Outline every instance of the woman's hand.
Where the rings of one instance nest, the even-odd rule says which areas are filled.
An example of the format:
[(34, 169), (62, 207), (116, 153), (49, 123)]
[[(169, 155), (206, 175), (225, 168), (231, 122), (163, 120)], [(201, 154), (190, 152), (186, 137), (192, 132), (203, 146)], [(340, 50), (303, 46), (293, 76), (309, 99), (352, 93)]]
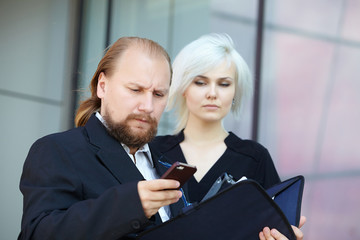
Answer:
[[(259, 233), (259, 239), (262, 240), (288, 240), (288, 238), (275, 229), (270, 229), (269, 227), (265, 227), (262, 232)], [(297, 240), (302, 240), (303, 238), (303, 234), (301, 230), (300, 229), (305, 223), (306, 222), (306, 218), (305, 216), (301, 216), (299, 226), (299, 228), (292, 226), (294, 232)]]

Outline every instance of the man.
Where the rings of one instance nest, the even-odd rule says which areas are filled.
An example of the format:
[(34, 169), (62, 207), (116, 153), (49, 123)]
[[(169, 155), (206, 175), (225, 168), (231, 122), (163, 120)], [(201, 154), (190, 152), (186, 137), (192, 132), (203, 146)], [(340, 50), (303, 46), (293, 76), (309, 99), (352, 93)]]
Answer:
[(156, 135), (157, 125), (166, 104), (171, 80), (171, 69), (170, 60), (165, 50), (155, 42), (147, 39), (125, 37), (118, 40), (107, 52), (100, 62), (91, 82), (91, 97), (80, 105), (75, 121), (78, 127), (62, 133), (53, 134), (40, 139), (33, 144), (26, 159), (20, 183), (20, 189), (24, 196), (24, 205), (21, 232), (18, 239), (127, 239), (149, 226), (167, 220), (183, 206), (179, 200), (182, 192), (175, 190), (179, 185), (178, 181), (156, 179), (167, 170), (159, 162), (159, 157), (154, 150), (150, 151), (147, 143)]

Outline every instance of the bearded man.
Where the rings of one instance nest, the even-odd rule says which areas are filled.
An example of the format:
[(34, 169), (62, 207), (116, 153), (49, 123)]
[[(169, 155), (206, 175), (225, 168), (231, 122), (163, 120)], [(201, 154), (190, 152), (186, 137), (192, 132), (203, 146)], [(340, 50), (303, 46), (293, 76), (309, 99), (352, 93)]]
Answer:
[(179, 185), (179, 181), (158, 179), (167, 169), (160, 164), (156, 151), (149, 148), (148, 143), (156, 135), (158, 123), (167, 102), (172, 73), (170, 59), (165, 50), (158, 44), (148, 39), (133, 37), (124, 37), (116, 41), (100, 61), (90, 84), (91, 97), (80, 104), (75, 120), (76, 128), (67, 131), (46, 136), (36, 141), (31, 148), (25, 162), (19, 187), (24, 197), (24, 205), (20, 239), (129, 239), (135, 237), (137, 233), (155, 224), (163, 222), (174, 216), (183, 205), (178, 201), (181, 196), (181, 191), (168, 189), (176, 189)]

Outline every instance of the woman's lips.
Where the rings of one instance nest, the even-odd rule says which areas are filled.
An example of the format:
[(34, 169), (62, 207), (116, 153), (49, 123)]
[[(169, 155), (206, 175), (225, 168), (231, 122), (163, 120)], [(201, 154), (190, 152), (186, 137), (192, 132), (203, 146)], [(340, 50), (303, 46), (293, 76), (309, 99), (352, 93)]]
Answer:
[(209, 104), (202, 106), (207, 109), (214, 110), (218, 109), (220, 107), (217, 105), (212, 104)]

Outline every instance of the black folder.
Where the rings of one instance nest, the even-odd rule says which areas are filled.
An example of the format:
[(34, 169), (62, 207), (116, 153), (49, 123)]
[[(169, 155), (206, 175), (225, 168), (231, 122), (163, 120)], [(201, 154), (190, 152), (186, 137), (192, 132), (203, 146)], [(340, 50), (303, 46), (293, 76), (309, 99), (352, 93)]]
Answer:
[(266, 226), (277, 229), (291, 240), (296, 238), (290, 225), (298, 225), (300, 217), (301, 204), (304, 182), (304, 176), (297, 176), (280, 183), (267, 190), (263, 189), (258, 183), (252, 180), (244, 180), (232, 185), (214, 196), (200, 203), (186, 208), (183, 213), (172, 219), (160, 225), (143, 232), (139, 235), (137, 239), (145, 240), (162, 239), (181, 240), (218, 239), (237, 240), (242, 239), (246, 240), (259, 239), (259, 232)]

